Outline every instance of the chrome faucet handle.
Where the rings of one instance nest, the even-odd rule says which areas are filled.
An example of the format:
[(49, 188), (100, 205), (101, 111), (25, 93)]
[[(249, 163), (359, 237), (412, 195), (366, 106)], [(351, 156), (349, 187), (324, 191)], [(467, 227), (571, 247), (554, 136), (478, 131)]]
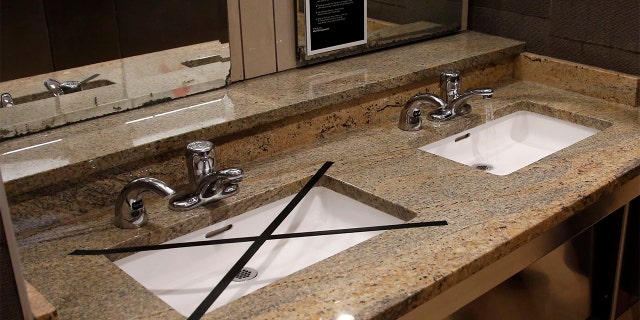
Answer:
[(243, 173), (242, 169), (236, 168), (226, 168), (213, 173), (202, 178), (200, 182), (195, 189), (195, 191), (188, 191), (179, 193), (173, 196), (169, 201), (169, 207), (171, 210), (182, 211), (190, 210), (201, 206), (211, 202), (218, 201), (236, 194), (239, 189), (239, 182), (241, 182), (243, 177)]
[(430, 93), (418, 94), (414, 96), (407, 101), (402, 109), (398, 122), (398, 128), (405, 131), (417, 131), (421, 129), (422, 121), (421, 117), (422, 113), (421, 109), (425, 106), (431, 106), (436, 108), (441, 111), (446, 109), (446, 103), (439, 97)]
[(212, 142), (208, 141), (195, 141), (188, 144), (186, 150), (185, 159), (187, 167), (189, 181), (190, 185), (194, 188), (199, 185), (200, 181), (205, 177), (215, 172), (214, 146)]
[(200, 196), (204, 201), (209, 202), (212, 200), (216, 200), (223, 199), (238, 192), (238, 184), (243, 180), (243, 170), (239, 168), (226, 168), (218, 171), (214, 174), (202, 180), (202, 181), (198, 187), (198, 192)]
[(447, 105), (452, 101), (457, 98), (459, 94), (460, 84), (460, 71), (443, 71), (440, 76), (440, 82), (439, 86), (440, 90), (440, 95)]

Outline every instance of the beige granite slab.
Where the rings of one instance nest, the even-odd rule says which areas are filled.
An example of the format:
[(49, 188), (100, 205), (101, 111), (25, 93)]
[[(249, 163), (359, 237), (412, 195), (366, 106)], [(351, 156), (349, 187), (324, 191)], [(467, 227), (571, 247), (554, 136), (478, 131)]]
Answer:
[[(66, 255), (76, 248), (98, 248), (157, 243), (295, 193), (325, 160), (336, 162), (319, 183), (410, 221), (448, 220), (449, 226), (419, 229), (388, 231), (207, 314), (204, 319), (334, 319), (345, 313), (357, 319), (393, 319), (406, 313), (478, 272), (627, 182), (640, 175), (640, 109), (530, 81), (516, 81), (513, 76), (515, 54), (523, 48), (516, 42), (469, 32), (455, 36), (243, 82), (220, 91), (101, 119), (1, 143), (0, 150), (11, 150), (50, 139), (76, 139), (57, 148), (54, 143), (28, 151), (23, 159), (15, 153), (1, 156), (0, 161), (26, 161), (67, 161), (39, 171), (34, 169), (7, 182), (26, 277), (58, 309), (59, 318), (178, 319), (184, 318), (114, 266), (106, 256), (74, 257)], [(488, 107), (498, 116), (517, 110), (530, 110), (599, 128), (601, 132), (509, 175), (494, 176), (421, 151), (417, 147), (480, 124)], [(198, 138), (212, 139), (218, 145), (220, 166), (241, 165), (246, 173), (238, 195), (190, 212), (170, 212), (162, 199), (150, 198), (147, 202), (151, 223), (139, 230), (119, 230), (111, 222), (113, 196), (127, 181), (140, 176), (155, 176), (173, 185), (185, 182), (182, 149), (186, 141)], [(418, 132), (403, 132), (396, 127), (400, 105), (413, 94), (435, 89), (439, 70), (454, 67), (463, 69), (463, 86), (493, 85), (497, 92), (492, 100), (472, 100), (473, 113), (446, 123), (430, 124)], [(156, 115), (214, 100), (228, 119), (219, 123), (196, 125), (191, 130), (179, 131), (190, 116), (171, 118)], [(147, 118), (155, 124), (122, 134), (124, 122)], [(195, 118), (207, 117), (196, 107), (187, 110)], [(136, 147), (136, 139), (145, 141)]]
[(530, 53), (524, 53), (519, 56), (515, 75), (518, 79), (543, 83), (568, 90), (603, 99), (634, 106), (640, 106), (640, 77), (589, 66)]
[[(421, 230), (391, 231), (299, 272), (209, 314), (204, 318), (215, 319), (222, 317), (262, 319), (281, 318), (334, 318), (345, 311), (357, 318), (393, 318), (468, 276), (583, 208), (608, 190), (638, 174), (640, 166), (640, 124), (636, 116), (637, 109), (570, 94), (561, 90), (526, 82), (520, 82), (502, 88), (496, 98), (502, 104), (521, 104), (519, 108), (534, 109), (539, 104), (570, 113), (592, 117), (612, 124), (601, 133), (506, 177), (493, 176), (414, 149), (415, 142), (437, 139), (428, 131), (414, 133), (400, 132), (394, 124), (349, 132), (295, 151), (277, 154), (269, 159), (246, 164), (247, 176), (243, 183), (244, 193), (233, 201), (260, 203), (283, 193), (273, 188), (309, 177), (323, 161), (332, 160), (337, 162), (327, 174), (337, 182), (355, 186), (357, 190), (402, 207), (418, 215), (412, 221), (446, 219), (450, 226)], [(115, 296), (110, 302), (116, 305), (123, 303), (148, 305), (148, 299), (157, 300), (134, 289), (127, 294), (115, 295), (133, 280), (93, 258), (63, 257), (80, 243), (90, 247), (100, 247), (100, 233), (123, 234), (103, 220), (102, 230), (35, 245), (24, 253), (27, 277), (47, 287), (53, 283), (60, 292), (73, 292), (75, 280), (68, 278), (69, 264), (90, 270), (93, 277), (105, 279), (99, 290), (79, 291), (83, 301), (92, 301), (104, 295)], [(193, 220), (166, 210), (161, 202), (149, 206), (153, 213), (148, 231), (191, 229)], [(196, 209), (190, 216), (226, 216), (241, 204)], [(135, 311), (135, 317), (153, 317), (159, 308), (152, 305), (145, 309), (109, 309), (109, 315), (121, 317)], [(62, 304), (59, 314), (76, 318), (80, 313)], [(520, 103), (519, 93), (543, 98), (532, 103)], [(44, 252), (59, 263), (46, 262), (47, 272), (43, 274), (41, 258)], [(109, 308), (103, 303), (98, 303), (96, 308)], [(126, 231), (130, 234), (138, 234), (142, 231)], [(58, 293), (47, 291), (54, 298)], [(169, 238), (178, 234), (164, 234)]]

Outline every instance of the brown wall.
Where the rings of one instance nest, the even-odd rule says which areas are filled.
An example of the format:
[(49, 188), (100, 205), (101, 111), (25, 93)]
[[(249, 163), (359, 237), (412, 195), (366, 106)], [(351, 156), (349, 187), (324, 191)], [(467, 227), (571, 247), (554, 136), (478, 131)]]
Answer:
[(527, 43), (527, 51), (535, 53), (635, 75), (640, 75), (640, 0), (617, 0), (611, 1), (587, 0), (469, 0), (469, 29), (481, 32), (524, 41)]

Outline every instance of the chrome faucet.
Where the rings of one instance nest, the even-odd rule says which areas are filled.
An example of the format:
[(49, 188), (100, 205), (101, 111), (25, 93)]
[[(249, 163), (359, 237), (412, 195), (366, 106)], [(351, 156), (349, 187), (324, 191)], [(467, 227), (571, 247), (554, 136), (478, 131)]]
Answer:
[(0, 108), (11, 107), (15, 105), (15, 104), (12, 97), (9, 93), (2, 93), (1, 97), (0, 98)]
[(466, 114), (471, 111), (471, 107), (466, 103), (470, 98), (478, 96), (485, 98), (491, 98), (494, 92), (493, 88), (479, 88), (469, 90), (463, 93), (459, 93), (460, 85), (460, 73), (457, 71), (446, 71), (441, 73), (440, 78), (440, 94), (442, 98), (430, 93), (416, 95), (408, 100), (405, 104), (401, 112), (398, 124), (399, 128), (406, 131), (413, 131), (420, 130), (422, 123), (422, 116), (421, 106), (425, 104), (436, 107), (436, 110), (429, 113), (429, 119), (433, 121), (443, 121), (451, 119), (457, 116)]
[(49, 78), (44, 81), (44, 85), (47, 90), (55, 97), (62, 96), (60, 95), (83, 91), (83, 86), (91, 80), (99, 76), (101, 74), (94, 74), (81, 81), (66, 81), (60, 82), (54, 79)]
[(213, 154), (213, 144), (208, 141), (195, 141), (187, 145), (185, 157), (189, 181), (183, 191), (177, 192), (162, 181), (154, 178), (141, 178), (133, 180), (124, 187), (116, 201), (115, 210), (115, 226), (122, 228), (129, 229), (142, 227), (147, 221), (148, 217), (141, 196), (145, 192), (150, 191), (163, 197), (169, 197), (168, 206), (171, 210), (182, 211), (190, 210), (211, 202), (218, 201), (236, 194), (243, 176), (243, 171), (238, 168), (228, 168), (214, 171), (215, 161)]

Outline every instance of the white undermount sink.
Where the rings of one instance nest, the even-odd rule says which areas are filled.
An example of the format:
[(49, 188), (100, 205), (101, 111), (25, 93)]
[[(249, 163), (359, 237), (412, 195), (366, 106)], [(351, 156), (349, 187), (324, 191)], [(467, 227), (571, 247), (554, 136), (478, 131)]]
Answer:
[(570, 122), (527, 111), (518, 111), (460, 133), (421, 147), (418, 149), (497, 175), (507, 175), (588, 137), (600, 131), (598, 130)]
[[(249, 242), (240, 243), (150, 251), (137, 253), (115, 262), (115, 264), (180, 313), (188, 317), (251, 245)], [(253, 270), (257, 270), (257, 277), (243, 282), (232, 282), (211, 307), (209, 311), (256, 290), (290, 274), (322, 260), (381, 233), (382, 231), (310, 237), (281, 240), (268, 240), (245, 266), (250, 268), (240, 273), (246, 278), (253, 276)], [(314, 187), (289, 215), (273, 234), (277, 234), (404, 223), (404, 221), (324, 187)], [(280, 200), (167, 242), (172, 243), (208, 240), (204, 237), (208, 232), (232, 225), (230, 229), (209, 239), (220, 239), (259, 236), (264, 230), (294, 197), (293, 195)]]

